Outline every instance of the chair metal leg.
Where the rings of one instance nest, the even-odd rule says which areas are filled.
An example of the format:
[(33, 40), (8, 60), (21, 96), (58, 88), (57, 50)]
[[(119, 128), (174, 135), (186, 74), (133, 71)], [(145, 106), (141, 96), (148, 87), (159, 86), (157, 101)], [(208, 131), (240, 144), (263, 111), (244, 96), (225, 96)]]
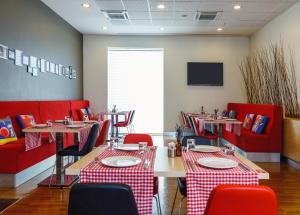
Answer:
[(182, 214), (181, 213), (182, 205), (182, 203), (185, 198), (185, 197), (184, 195), (181, 199), (178, 211), (178, 215)]
[(172, 206), (171, 214), (170, 215), (174, 214), (173, 213), (174, 208), (177, 196), (178, 190), (179, 189), (177, 185), (177, 187), (176, 192), (174, 198)]
[(159, 199), (159, 195), (157, 193), (157, 197), (156, 195), (152, 196), (154, 197), (156, 201), (157, 211), (158, 215), (162, 215), (161, 210)]
[(160, 200), (159, 193), (157, 193), (158, 203), (159, 207), (160, 215), (162, 215), (161, 207)]

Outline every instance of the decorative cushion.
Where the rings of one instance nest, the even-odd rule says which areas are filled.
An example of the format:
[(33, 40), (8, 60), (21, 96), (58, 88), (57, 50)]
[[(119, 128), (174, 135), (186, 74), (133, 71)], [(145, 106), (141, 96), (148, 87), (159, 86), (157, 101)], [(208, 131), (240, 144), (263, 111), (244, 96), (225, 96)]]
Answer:
[(255, 114), (246, 114), (243, 125), (243, 128), (248, 129), (246, 130), (251, 130), (254, 120), (255, 116)]
[(228, 114), (228, 117), (233, 119), (233, 117), (234, 119), (236, 115), (236, 111), (232, 110), (230, 110)]
[(18, 115), (17, 117), (19, 122), (22, 129), (26, 128), (31, 127), (36, 124), (34, 118), (32, 114), (28, 115)]
[(266, 116), (258, 115), (257, 116), (252, 128), (252, 132), (256, 133), (257, 134), (262, 134), (265, 127), (267, 123), (268, 119)]
[(181, 115), (183, 120), (184, 126), (185, 124), (185, 127), (190, 129), (191, 127), (189, 123), (185, 112), (181, 111)]
[(80, 109), (79, 114), (80, 112), (80, 117), (82, 121), (88, 120), (92, 119), (91, 109), (88, 107)]
[(17, 139), (16, 135), (13, 128), (11, 120), (9, 116), (6, 117), (1, 119), (0, 120), (0, 145), (2, 145), (11, 142), (16, 141)]

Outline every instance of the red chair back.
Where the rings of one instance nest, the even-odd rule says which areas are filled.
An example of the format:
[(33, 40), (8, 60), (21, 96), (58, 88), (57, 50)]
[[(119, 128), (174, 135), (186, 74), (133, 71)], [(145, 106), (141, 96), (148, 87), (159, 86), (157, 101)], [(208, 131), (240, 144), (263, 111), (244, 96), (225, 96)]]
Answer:
[(205, 215), (253, 215), (258, 214), (277, 215), (277, 203), (276, 196), (273, 190), (268, 187), (264, 186), (246, 185), (219, 185), (213, 190), (211, 194), (205, 210)]
[(102, 126), (100, 127), (99, 136), (98, 138), (95, 146), (97, 147), (98, 146), (104, 144), (107, 138), (108, 133), (110, 124), (110, 120), (105, 120), (102, 122)]
[(148, 146), (153, 146), (153, 141), (150, 135), (146, 134), (139, 134), (133, 133), (135, 134), (127, 134), (124, 139), (124, 144), (132, 143), (147, 142), (148, 144)]

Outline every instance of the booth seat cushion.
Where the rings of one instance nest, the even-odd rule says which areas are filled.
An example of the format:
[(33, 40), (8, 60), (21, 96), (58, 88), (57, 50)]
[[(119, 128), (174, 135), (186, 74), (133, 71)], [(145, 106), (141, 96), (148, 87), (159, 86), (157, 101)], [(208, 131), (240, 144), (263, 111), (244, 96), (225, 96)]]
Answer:
[(81, 120), (80, 113), (80, 109), (89, 107), (90, 106), (89, 101), (85, 100), (72, 100), (71, 102), (70, 100), (71, 115), (73, 119), (74, 120), (76, 121)]
[(23, 136), (16, 141), (0, 146), (0, 173), (4, 173), (10, 174), (17, 173), (43, 160), (55, 154), (55, 144), (51, 143), (51, 144), (47, 141), (42, 143), (40, 147), (25, 152), (25, 139)]
[(1, 101), (0, 104), (0, 118), (3, 118), (7, 116), (10, 116), (13, 126), (15, 132), (17, 136), (18, 137), (19, 137), (23, 136), (20, 124), (17, 118), (18, 116), (19, 115), (32, 114), (34, 118), (36, 123), (41, 123), (40, 115), (39, 110), (39, 102), (35, 101), (15, 101), (17, 102), (11, 101)]

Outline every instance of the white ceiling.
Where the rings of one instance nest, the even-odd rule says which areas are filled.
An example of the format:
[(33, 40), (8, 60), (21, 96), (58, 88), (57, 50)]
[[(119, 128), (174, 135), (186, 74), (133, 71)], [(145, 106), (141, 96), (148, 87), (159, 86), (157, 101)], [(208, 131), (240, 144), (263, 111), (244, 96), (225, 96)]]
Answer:
[[(40, 0), (43, 2), (74, 27), (83, 34), (219, 34), (242, 35), (250, 35), (259, 29), (275, 17), (300, 0), (241, 0), (237, 1), (231, 0), (134, 0)], [(126, 10), (130, 19), (126, 21), (112, 21), (107, 18), (101, 10)], [(221, 11), (213, 21), (195, 21), (194, 19), (197, 11)], [(236, 4), (241, 5), (241, 9), (237, 11), (232, 8)], [(90, 8), (85, 8), (80, 5), (86, 2), (90, 4)], [(164, 4), (165, 9), (158, 9), (157, 4)], [(223, 31), (219, 32), (215, 29), (222, 27)], [(103, 30), (103, 26), (107, 26), (107, 30)], [(163, 27), (163, 32), (159, 29)], [(186, 14), (186, 17), (181, 16)]]

